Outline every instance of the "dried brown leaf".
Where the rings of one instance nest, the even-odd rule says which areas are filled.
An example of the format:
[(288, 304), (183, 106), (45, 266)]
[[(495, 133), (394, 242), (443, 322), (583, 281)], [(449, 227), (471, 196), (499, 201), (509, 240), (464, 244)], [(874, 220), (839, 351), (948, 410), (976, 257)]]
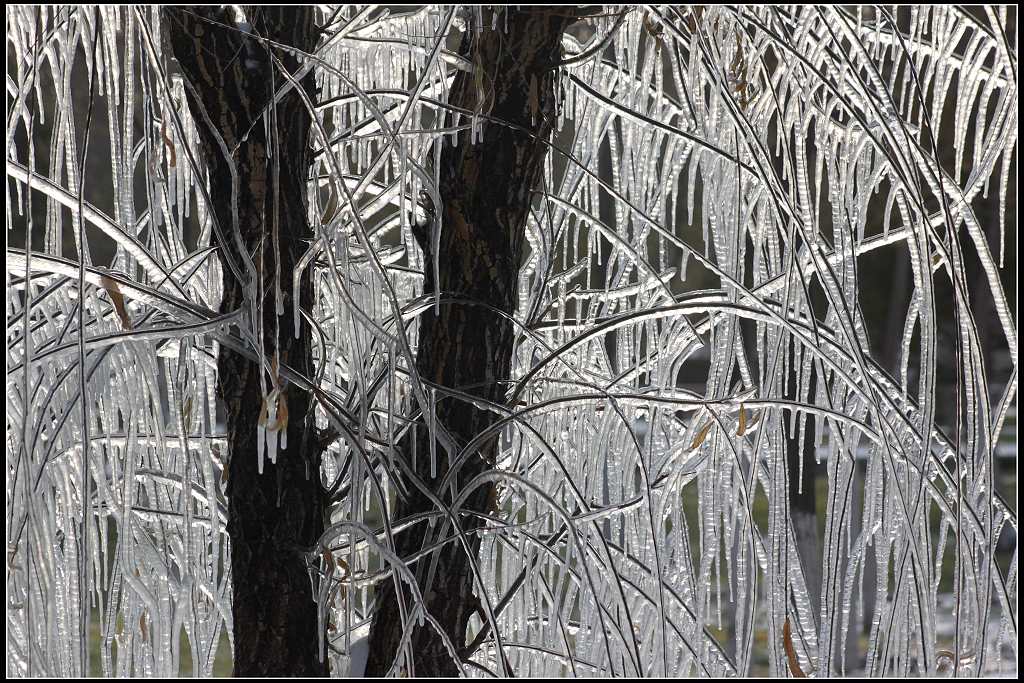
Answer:
[(125, 304), (123, 296), (116, 281), (108, 276), (104, 275), (101, 278), (101, 285), (107, 293), (121, 322), (123, 329), (130, 330), (132, 326)]
[(288, 413), (287, 400), (285, 395), (281, 394), (278, 399), (277, 418), (278, 431), (287, 431), (288, 419)]
[(713, 425), (713, 421), (708, 421), (697, 433), (690, 447), (691, 450), (698, 448), (705, 440)]
[(186, 433), (191, 433), (192, 415), (193, 405), (192, 396), (187, 396), (183, 404), (182, 413), (182, 418)]
[(783, 631), (783, 643), (787, 658), (788, 666), (793, 677), (798, 678), (808, 677), (800, 667), (795, 648), (793, 644), (791, 630), (790, 619), (787, 617), (784, 624)]
[(166, 121), (164, 121), (161, 130), (163, 140), (168, 151), (169, 165), (171, 167), (175, 167), (176, 163), (176, 153), (173, 141), (168, 134)]

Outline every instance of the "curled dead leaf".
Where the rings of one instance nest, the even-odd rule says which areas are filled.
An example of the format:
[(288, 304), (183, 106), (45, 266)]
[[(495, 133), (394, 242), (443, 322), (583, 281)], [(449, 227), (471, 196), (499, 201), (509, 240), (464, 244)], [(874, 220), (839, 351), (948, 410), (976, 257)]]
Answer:
[(187, 396), (183, 404), (182, 411), (182, 418), (186, 433), (191, 433), (193, 402), (191, 396)]
[(282, 394), (278, 397), (277, 420), (277, 426), (279, 431), (286, 431), (288, 424), (288, 410), (286, 396)]
[(261, 404), (261, 408), (258, 419), (258, 424), (262, 426), (266, 425), (268, 418), (268, 412), (266, 398), (264, 398)]
[(164, 121), (161, 130), (163, 140), (168, 151), (169, 165), (171, 167), (176, 167), (176, 153), (172, 139), (168, 136), (166, 120)]
[[(342, 582), (349, 578), (350, 574), (350, 569), (348, 563), (342, 558), (338, 558), (337, 561), (338, 566), (345, 572), (339, 577), (339, 581)], [(339, 587), (339, 594), (342, 599), (347, 599), (347, 588), (343, 583)]]
[(104, 275), (101, 278), (101, 285), (107, 293), (124, 329), (131, 330), (131, 322), (125, 304), (123, 296), (116, 281), (108, 276)]
[(787, 617), (784, 624), (783, 631), (783, 643), (787, 658), (787, 660), (791, 675), (796, 678), (800, 678), (807, 677), (800, 667), (795, 648), (793, 644), (791, 630), (790, 619)]
[(693, 450), (701, 446), (701, 445), (705, 440), (713, 425), (713, 421), (709, 421), (699, 430), (691, 444), (690, 449)]

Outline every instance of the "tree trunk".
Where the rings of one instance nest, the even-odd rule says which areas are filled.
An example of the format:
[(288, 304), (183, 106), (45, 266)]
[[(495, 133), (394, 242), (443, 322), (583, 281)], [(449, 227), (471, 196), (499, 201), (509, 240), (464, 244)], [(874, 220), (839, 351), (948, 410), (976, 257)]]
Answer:
[[(424, 292), (461, 297), (459, 302), (442, 302), (437, 312), (429, 309), (422, 317), (416, 363), (420, 378), (439, 387), (455, 389), (501, 404), (506, 399), (515, 331), (504, 315), (514, 314), (526, 219), (541, 175), (556, 106), (555, 65), (561, 57), (561, 34), (573, 18), (571, 8), (534, 8), (519, 10), (482, 10), (482, 26), (470, 19), (460, 50), (473, 62), (474, 73), (459, 72), (448, 99), (451, 106), (488, 115), (478, 121), (480, 138), (471, 144), (469, 130), (459, 132), (457, 147), (444, 138), (439, 169), (442, 223), (439, 248), (439, 280), (435, 283), (432, 264), (435, 256), (428, 234), (417, 234), (427, 262)], [(468, 621), (478, 607), (471, 570), (479, 545), (477, 517), (462, 514), (458, 519), (469, 540), (469, 552), (455, 539), (413, 566), (427, 611), (436, 618), (456, 649), (465, 649)], [(394, 580), (380, 584), (371, 628), (367, 676), (385, 675), (392, 669), (405, 628), (399, 609)], [(410, 643), (412, 662), (400, 659), (394, 671), (422, 676), (455, 675), (460, 671), (437, 632), (426, 622), (413, 628)], [(438, 393), (435, 417), (461, 448), (496, 421), (492, 414)], [(400, 446), (411, 466), (411, 450), (417, 449), (416, 472), (432, 490), (448, 469), (448, 455), (438, 441), (436, 477), (430, 477), (431, 436), (423, 423)], [(430, 528), (423, 522), (396, 536), (396, 552), (404, 559), (436, 539), (445, 527), (442, 520)], [(493, 438), (459, 468), (455, 489), (461, 492), (472, 478), (489, 467), (498, 443)], [(413, 484), (406, 485), (411, 494), (396, 505), (398, 519), (436, 509), (425, 494)], [(485, 512), (494, 485), (476, 487), (461, 510)], [(451, 490), (433, 491), (448, 506), (452, 501)], [(409, 607), (416, 601), (403, 583), (404, 602)], [(492, 30), (493, 12), (498, 12), (496, 28)], [(469, 124), (470, 116), (462, 115), (461, 124)], [(432, 560), (438, 564), (428, 578)], [(453, 536), (450, 524), (443, 533)]]
[[(316, 609), (303, 552), (314, 546), (323, 530), (324, 502), (318, 474), (320, 450), (313, 432), (313, 408), (309, 394), (280, 382), (287, 407), (287, 448), (279, 451), (276, 465), (266, 460), (263, 473), (258, 473), (257, 429), (265, 396), (276, 384), (274, 358), (308, 377), (313, 376), (310, 335), (295, 339), (292, 315), (276, 316), (275, 279), (280, 277), (284, 311), (292, 311), (291, 275), (311, 233), (305, 207), (310, 164), (309, 115), (295, 90), (287, 94), (276, 104), (276, 113), (263, 112), (273, 91), (287, 84), (280, 65), (294, 75), (301, 65), (296, 55), (255, 39), (253, 34), (311, 53), (316, 45), (313, 7), (249, 7), (241, 24), (229, 7), (167, 8), (164, 18), (170, 45), (185, 75), (188, 104), (199, 129), (202, 155), (209, 170), (210, 207), (225, 238), (216, 240), (224, 266), (222, 312), (242, 310), (241, 326), (248, 326), (263, 345), (264, 367), (222, 345), (218, 361), (218, 387), (227, 415), (229, 522), (233, 585), (234, 675), (239, 676), (280, 675), (327, 675), (327, 665), (320, 661)], [(300, 307), (309, 311), (313, 300), (311, 279), (306, 274), (300, 284)], [(255, 266), (255, 277), (242, 265), (246, 261), (233, 234), (235, 230)], [(311, 74), (300, 82), (311, 96), (316, 85)], [(243, 282), (232, 272), (231, 262), (239, 269)], [(259, 292), (254, 307), (249, 291)], [(245, 285), (255, 279), (255, 290)], [(229, 153), (237, 176), (233, 178)]]

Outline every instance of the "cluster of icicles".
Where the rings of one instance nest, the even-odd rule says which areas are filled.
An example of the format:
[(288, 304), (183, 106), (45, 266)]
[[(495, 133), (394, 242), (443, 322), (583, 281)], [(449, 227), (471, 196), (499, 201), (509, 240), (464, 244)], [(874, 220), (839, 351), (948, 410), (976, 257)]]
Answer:
[[(1016, 671), (1017, 628), (1016, 512), (1003, 499), (996, 457), (1016, 405), (1016, 327), (1001, 277), (1017, 123), (1015, 18), (1007, 8), (679, 7), (612, 7), (578, 22), (565, 34), (556, 130), (526, 232), (529, 249), (520, 275), (513, 377), (506, 406), (477, 405), (498, 413), (499, 460), (484, 476), (499, 486), (475, 565), (483, 614), (472, 618), (469, 640), (488, 627), (464, 672), (541, 676), (684, 675), (973, 674)], [(168, 66), (157, 7), (20, 7), (8, 10), (7, 492), (9, 673), (16, 675), (212, 675), (230, 651), (231, 617), (222, 420), (215, 402), (217, 348), (225, 342), (273, 358), (244, 320), (263, 320), (258, 310), (219, 314), (221, 276), (183, 82)], [(429, 417), (445, 390), (426, 386), (415, 374), (416, 317), (447, 293), (423, 291), (424, 260), (411, 231), (441, 199), (428, 157), (461, 132), (498, 124), (474, 113), (440, 123), (453, 76), (474, 64), (449, 49), (470, 21), (501, 36), (509, 9), (337, 7), (321, 9), (324, 36), (313, 66), (320, 86), (313, 132), (316, 167), (308, 191), (314, 238), (295, 273), (278, 274), (270, 300), (314, 340), (319, 427), (345, 434), (327, 451), (319, 477), (335, 497), (330, 526), (308, 557), (322, 632), (321, 651), (335, 674), (359, 673), (377, 584), (413, 575), (395, 556), (390, 536), (415, 520), (385, 519), (395, 502), (396, 457), (427, 458), (441, 472), (444, 451), (399, 455), (395, 449), (418, 411)], [(895, 362), (882, 362), (859, 300), (863, 264), (898, 251), (912, 279)], [(825, 501), (820, 549), (808, 560), (807, 528), (788, 501), (815, 481), (788, 470), (786, 432), (813, 444)], [(289, 457), (284, 380), (270, 361), (259, 425), (258, 461)], [(981, 295), (991, 302), (1010, 359), (998, 368), (981, 355), (974, 310)], [(937, 368), (956, 358), (960, 423), (941, 424)], [(110, 142), (99, 174), (81, 169), (89, 84), (95, 84), (89, 159), (99, 138)], [(310, 269), (316, 282), (313, 311), (284, 310), (282, 293)], [(981, 225), (975, 206), (994, 192), (999, 226)], [(976, 281), (967, 282), (967, 244), (982, 264)], [(950, 319), (960, 333), (953, 341), (938, 331)], [(428, 616), (413, 603), (409, 628)], [(431, 524), (450, 524), (440, 508)]]

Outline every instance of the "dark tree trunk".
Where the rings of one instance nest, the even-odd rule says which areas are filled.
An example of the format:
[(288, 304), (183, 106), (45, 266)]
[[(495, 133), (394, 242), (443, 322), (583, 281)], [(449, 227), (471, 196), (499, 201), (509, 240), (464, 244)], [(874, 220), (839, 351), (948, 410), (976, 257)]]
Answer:
[[(246, 9), (246, 19), (251, 28), (236, 23), (231, 9), (213, 6), (199, 8), (169, 8), (163, 16), (170, 45), (184, 73), (189, 106), (200, 133), (202, 155), (208, 168), (211, 209), (226, 240), (217, 239), (224, 270), (222, 312), (243, 310), (242, 324), (255, 331), (260, 320), (251, 320), (249, 291), (228, 266), (245, 262), (233, 234), (236, 224), (242, 243), (254, 261), (259, 299), (254, 308), (263, 325), (262, 348), (269, 369), (276, 348), (281, 364), (313, 377), (310, 336), (294, 339), (291, 275), (310, 235), (306, 211), (306, 183), (310, 168), (309, 116), (297, 91), (288, 92), (276, 105), (276, 117), (264, 112), (272, 92), (287, 83), (279, 65), (296, 74), (301, 62), (292, 52), (270, 47), (252, 34), (311, 53), (317, 38), (312, 7), (266, 7)], [(287, 449), (279, 452), (276, 465), (266, 461), (262, 475), (257, 472), (257, 426), (263, 402), (263, 379), (272, 389), (275, 378), (251, 360), (223, 346), (220, 351), (218, 388), (227, 411), (229, 522), (233, 584), (234, 675), (326, 675), (327, 664), (320, 662), (316, 610), (303, 552), (314, 546), (323, 529), (323, 495), (318, 477), (320, 451), (312, 431), (312, 404), (309, 394), (281, 382), (288, 408)], [(300, 305), (309, 311), (312, 301), (312, 286), (308, 275), (301, 280)], [(275, 272), (280, 273), (285, 315), (275, 315)], [(311, 96), (316, 85), (311, 74), (300, 82)], [(234, 188), (226, 153), (231, 155), (237, 175)], [(251, 280), (246, 268), (239, 266), (243, 281)]]
[[(556, 107), (555, 77), (563, 30), (573, 20), (571, 8), (498, 9), (497, 29), (491, 30), (492, 10), (483, 10), (482, 30), (470, 20), (461, 50), (473, 63), (474, 73), (460, 72), (452, 87), (448, 103), (464, 110), (481, 111), (490, 118), (481, 120), (482, 138), (471, 144), (469, 131), (460, 131), (457, 147), (445, 139), (440, 156), (441, 233), (439, 281), (435, 283), (432, 265), (434, 256), (427, 234), (418, 235), (427, 263), (424, 292), (459, 296), (463, 301), (442, 303), (436, 313), (431, 309), (422, 316), (416, 362), (422, 380), (500, 403), (505, 401), (514, 341), (514, 327), (501, 315), (515, 312), (518, 274), (522, 258), (525, 223), (541, 174)], [(461, 514), (458, 520), (470, 538), (469, 553), (455, 540), (442, 547), (434, 556), (413, 566), (428, 611), (439, 623), (457, 650), (464, 649), (469, 618), (478, 609), (471, 569), (480, 541), (472, 531), (481, 524), (476, 517)], [(393, 580), (380, 584), (371, 630), (367, 676), (381, 676), (391, 669), (404, 630)], [(454, 675), (460, 670), (434, 629), (427, 624), (414, 628), (411, 639), (413, 673), (404, 659), (395, 670), (422, 676)], [(495, 422), (494, 415), (439, 393), (435, 416), (461, 447)], [(447, 470), (447, 453), (437, 443), (437, 478), (430, 478), (430, 438), (423, 424), (400, 446), (407, 458), (414, 446), (418, 452), (416, 467), (419, 477), (433, 489)], [(421, 523), (396, 537), (396, 552), (405, 558), (436, 539), (444, 524), (438, 522), (432, 529)], [(458, 470), (456, 490), (460, 492), (473, 477), (490, 466), (497, 441), (492, 438)], [(398, 519), (436, 509), (424, 493), (409, 483), (410, 495), (396, 505)], [(462, 507), (463, 511), (485, 512), (493, 485), (476, 488)], [(452, 502), (451, 491), (433, 491), (447, 505)], [(414, 603), (412, 596), (403, 584), (406, 606)], [(438, 562), (431, 579), (427, 578), (432, 559)], [(461, 124), (469, 123), (470, 116), (462, 115)]]

